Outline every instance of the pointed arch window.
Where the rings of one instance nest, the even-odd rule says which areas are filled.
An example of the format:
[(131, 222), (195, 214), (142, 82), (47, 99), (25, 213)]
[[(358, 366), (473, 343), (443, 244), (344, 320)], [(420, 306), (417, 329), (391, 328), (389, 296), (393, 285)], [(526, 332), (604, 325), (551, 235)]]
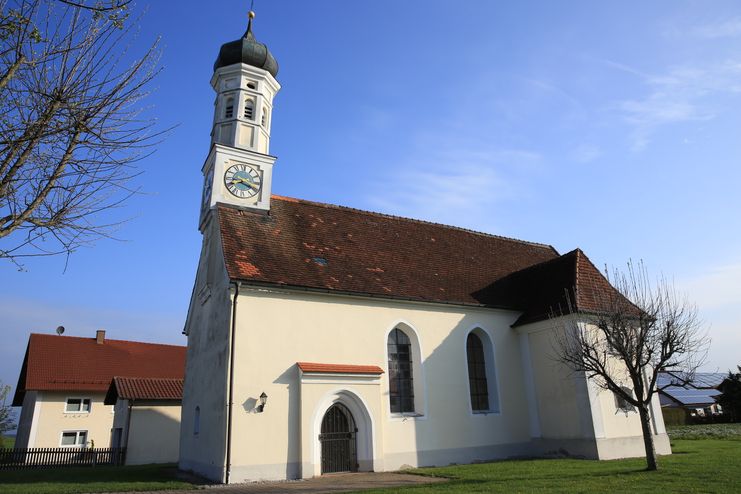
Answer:
[(414, 393), (412, 347), (411, 342), (408, 336), (401, 330), (397, 328), (389, 333), (387, 345), (388, 345), (388, 363), (390, 402), (390, 411), (393, 413), (401, 413), (414, 412)]
[(245, 101), (243, 114), (244, 118), (252, 120), (254, 116), (254, 104), (253, 100), (249, 99), (246, 99)]
[(224, 113), (224, 118), (233, 118), (234, 114), (234, 101), (235, 101), (233, 97), (229, 97), (228, 99), (227, 97)]
[(470, 332), (467, 338), (467, 358), (471, 404), (473, 411), (489, 411), (489, 402), (488, 385), (486, 371), (486, 361), (484, 351), (484, 347), (480, 337), (473, 332)]

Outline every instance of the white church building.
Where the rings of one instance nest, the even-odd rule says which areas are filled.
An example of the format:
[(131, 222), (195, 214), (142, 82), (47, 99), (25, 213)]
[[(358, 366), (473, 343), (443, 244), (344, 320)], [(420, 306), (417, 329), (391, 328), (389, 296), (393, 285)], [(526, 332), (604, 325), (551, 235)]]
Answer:
[[(554, 321), (549, 319), (551, 309), (564, 304), (568, 292), (586, 326), (611, 286), (579, 248), (563, 255), (550, 246), (428, 222), (272, 195), (272, 169), (276, 162), (269, 149), (274, 99), (279, 90), (277, 61), (252, 33), (252, 16), (245, 36), (221, 46), (211, 83), (217, 94), (210, 151), (203, 167), (204, 183), (200, 222), (203, 244), (185, 328), (188, 340), (180, 441), (180, 467), (222, 482), (306, 478), (334, 472), (395, 470), (409, 466), (445, 465), (512, 457), (564, 454), (588, 458), (608, 459), (644, 455), (639, 417), (584, 376), (572, 373), (553, 358)], [(658, 454), (671, 453), (657, 397), (650, 411)]]

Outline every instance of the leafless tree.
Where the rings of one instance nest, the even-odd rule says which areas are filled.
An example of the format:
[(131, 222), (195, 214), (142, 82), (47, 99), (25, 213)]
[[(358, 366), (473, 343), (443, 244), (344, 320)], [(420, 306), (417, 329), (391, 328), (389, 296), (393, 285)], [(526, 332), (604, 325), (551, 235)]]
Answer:
[(101, 237), (110, 236), (120, 220), (110, 214), (110, 210), (119, 206), (136, 191), (131, 181), (138, 173), (135, 163), (150, 153), (159, 134), (141, 101), (147, 94), (149, 84), (158, 72), (158, 53), (156, 40), (139, 58), (128, 55), (133, 35), (127, 12), (129, 0), (111, 0), (92, 2), (68, 0), (0, 0), (2, 15), (0, 19), (0, 258), (8, 259), (20, 266), (20, 258), (43, 255), (66, 254)]
[(599, 296), (600, 311), (588, 314), (580, 313), (571, 302), (570, 314), (552, 314), (552, 320), (558, 326), (555, 348), (556, 357), (573, 371), (583, 373), (599, 387), (614, 393), (624, 408), (634, 408), (638, 412), (642, 428), (648, 470), (656, 470), (658, 466), (653, 439), (650, 417), (650, 402), (658, 390), (658, 378), (660, 372), (671, 372), (674, 377), (671, 385), (685, 385), (692, 381), (696, 371), (705, 359), (710, 341), (699, 319), (696, 306), (678, 294), (673, 284), (664, 278), (652, 283), (643, 264), (629, 263), (626, 271), (615, 269), (612, 276), (606, 271), (606, 277), (616, 290), (605, 290)]

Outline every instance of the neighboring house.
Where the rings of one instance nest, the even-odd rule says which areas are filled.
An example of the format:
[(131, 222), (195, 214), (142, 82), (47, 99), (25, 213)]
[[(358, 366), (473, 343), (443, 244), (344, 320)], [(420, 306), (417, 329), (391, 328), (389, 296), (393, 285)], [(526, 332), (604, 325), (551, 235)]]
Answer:
[(186, 347), (138, 342), (105, 339), (105, 331), (99, 330), (94, 338), (38, 334), (31, 333), (12, 405), (22, 406), (17, 433), (15, 448), (92, 447), (110, 447), (114, 414), (113, 407), (104, 404), (104, 397), (114, 376), (183, 378)]
[(722, 394), (717, 388), (728, 375), (721, 373), (696, 373), (689, 384), (681, 385), (683, 381), (682, 376), (676, 376), (670, 373), (661, 373), (657, 381), (661, 406), (667, 408), (683, 408), (691, 418), (716, 416), (722, 414), (722, 408), (715, 399)]
[(183, 379), (114, 377), (105, 398), (105, 405), (113, 405), (115, 409), (111, 447), (126, 447), (125, 464), (132, 465), (158, 463), (174, 463), (178, 461), (179, 451), (180, 420)]
[[(201, 217), (202, 249), (185, 327), (188, 343), (180, 444), (180, 467), (222, 482), (309, 477), (340, 471), (389, 471), (409, 466), (440, 465), (554, 452), (601, 459), (644, 455), (644, 446), (638, 414), (581, 374), (574, 374), (552, 358), (554, 327), (550, 310), (565, 307), (567, 294), (581, 314), (574, 317), (592, 331), (590, 314), (603, 310), (615, 291), (580, 249), (561, 255), (553, 247), (433, 223), (271, 195), (273, 156), (268, 155), (273, 99), (278, 91), (277, 64), (265, 46), (254, 39), (251, 22), (243, 38), (221, 46), (211, 82), (217, 94), (210, 151), (205, 162)], [(657, 453), (670, 453), (657, 396), (651, 407)], [(440, 184), (455, 180), (454, 172)]]

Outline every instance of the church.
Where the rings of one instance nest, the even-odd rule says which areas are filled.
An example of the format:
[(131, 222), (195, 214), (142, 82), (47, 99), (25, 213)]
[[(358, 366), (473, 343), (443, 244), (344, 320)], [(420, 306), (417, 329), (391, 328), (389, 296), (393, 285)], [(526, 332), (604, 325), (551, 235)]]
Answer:
[[(277, 158), (269, 153), (274, 100), (280, 90), (277, 59), (253, 35), (253, 12), (244, 36), (221, 46), (211, 80), (216, 97), (210, 149), (202, 169), (204, 180), (199, 227), (204, 238), (184, 331), (187, 336), (186, 372), (183, 391), (179, 466), (220, 482), (308, 478), (333, 472), (390, 471), (410, 467), (467, 463), (512, 457), (562, 455), (600, 460), (644, 455), (639, 415), (582, 374), (574, 374), (553, 357), (554, 308), (563, 307), (568, 297), (577, 310), (579, 323), (588, 326), (605, 295), (614, 289), (579, 248), (562, 255), (550, 246), (450, 226), (271, 194), (272, 174)], [(650, 410), (657, 454), (671, 453), (657, 396)]]

